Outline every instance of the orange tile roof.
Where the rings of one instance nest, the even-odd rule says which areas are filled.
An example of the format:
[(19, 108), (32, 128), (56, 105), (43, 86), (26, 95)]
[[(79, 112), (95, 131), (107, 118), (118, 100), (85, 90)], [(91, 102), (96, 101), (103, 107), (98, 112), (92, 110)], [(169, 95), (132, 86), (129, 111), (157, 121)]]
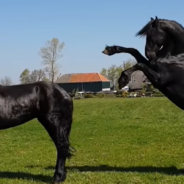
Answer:
[(109, 82), (109, 80), (100, 74), (98, 73), (86, 73), (82, 74), (75, 74), (71, 75), (71, 77), (69, 81), (70, 83), (74, 83), (87, 82)]

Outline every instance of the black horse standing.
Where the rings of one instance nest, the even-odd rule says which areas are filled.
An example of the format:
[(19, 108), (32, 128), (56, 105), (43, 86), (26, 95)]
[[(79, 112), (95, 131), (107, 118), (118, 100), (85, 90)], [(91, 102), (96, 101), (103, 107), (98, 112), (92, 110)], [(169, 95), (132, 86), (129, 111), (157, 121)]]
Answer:
[(73, 102), (70, 96), (61, 88), (57, 85), (49, 82), (38, 82), (34, 83), (21, 85), (7, 86), (0, 86), (0, 129), (5, 129), (17, 126), (35, 118), (41, 123), (48, 133), (54, 142), (57, 150), (57, 158), (54, 177), (53, 180), (53, 184), (59, 183), (63, 182), (66, 178), (66, 174), (65, 163), (67, 158), (71, 157), (69, 138), (72, 123), (73, 107)]

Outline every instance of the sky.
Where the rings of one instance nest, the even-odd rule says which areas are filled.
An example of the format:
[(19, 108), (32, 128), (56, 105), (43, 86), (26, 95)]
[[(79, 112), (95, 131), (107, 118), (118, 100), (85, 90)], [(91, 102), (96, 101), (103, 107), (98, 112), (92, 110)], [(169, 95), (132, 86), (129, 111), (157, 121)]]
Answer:
[(150, 17), (155, 17), (174, 20), (184, 25), (184, 0), (166, 1), (156, 0), (152, 1), (144, 0), (139, 1), (133, 0), (90, 0), (31, 0), (0, 0), (0, 69), (0, 79), (9, 76), (15, 85), (19, 83), (19, 77), (22, 71), (27, 68), (31, 71), (35, 69), (39, 69), (43, 68), (41, 56), (39, 54), (40, 48), (44, 47), (47, 41), (57, 37), (61, 42), (65, 42), (65, 46), (62, 52), (63, 57), (57, 62), (61, 65), (60, 72), (62, 75), (68, 73), (83, 73), (100, 72), (103, 67), (107, 68), (114, 64), (119, 66), (125, 61), (133, 58), (128, 54), (119, 54), (111, 56), (107, 56), (101, 53), (106, 45), (118, 45), (126, 47), (134, 47), (144, 54), (145, 38), (136, 37), (135, 35), (150, 19)]

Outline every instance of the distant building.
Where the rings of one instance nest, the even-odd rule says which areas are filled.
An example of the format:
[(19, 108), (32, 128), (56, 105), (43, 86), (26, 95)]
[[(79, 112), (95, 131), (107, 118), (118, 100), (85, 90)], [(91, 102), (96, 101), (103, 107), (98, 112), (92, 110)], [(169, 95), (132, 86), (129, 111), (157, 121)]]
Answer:
[(63, 75), (54, 82), (56, 83), (68, 92), (71, 92), (75, 90), (89, 92), (87, 91), (93, 92), (97, 92), (106, 90), (110, 90), (110, 81), (99, 73), (75, 73), (71, 74), (65, 74)]
[(136, 71), (134, 72), (133, 72), (131, 76), (131, 80), (128, 85), (129, 89), (129, 91), (135, 91), (142, 90), (143, 86), (143, 85), (148, 84), (146, 85), (151, 85), (151, 84), (147, 78), (142, 71)]

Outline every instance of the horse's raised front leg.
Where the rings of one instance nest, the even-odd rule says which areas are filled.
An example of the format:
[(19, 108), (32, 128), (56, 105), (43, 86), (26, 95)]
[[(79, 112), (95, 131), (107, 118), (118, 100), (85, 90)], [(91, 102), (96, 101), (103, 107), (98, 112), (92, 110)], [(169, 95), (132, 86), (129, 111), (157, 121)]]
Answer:
[(116, 54), (123, 53), (127, 53), (133, 56), (137, 61), (139, 63), (149, 64), (151, 62), (145, 58), (138, 50), (134, 48), (130, 48), (119, 46), (108, 46), (101, 52), (103, 53), (110, 56)]
[(128, 69), (123, 71), (120, 76), (118, 80), (119, 88), (120, 89), (121, 89), (125, 86), (130, 82), (132, 73), (136, 71), (137, 69), (136, 65), (134, 65), (134, 66)]
[(138, 70), (142, 71), (149, 80), (153, 85), (153, 86), (157, 88), (161, 85), (160, 80), (160, 74), (153, 70), (147, 65), (146, 65), (143, 63), (137, 63), (137, 64), (130, 68), (122, 72), (120, 78), (118, 79), (119, 87), (120, 89), (126, 85), (127, 85), (131, 78), (131, 74), (135, 71)]
[(142, 63), (139, 63), (134, 66), (138, 69), (136, 70), (138, 70), (142, 71), (149, 80), (153, 85), (154, 87), (159, 88), (159, 86), (161, 86), (160, 74), (149, 67), (149, 66)]
[(133, 48), (129, 48), (118, 46), (117, 45), (117, 50), (119, 50), (119, 53), (127, 53), (131, 55), (135, 58), (138, 63), (141, 63), (148, 64), (151, 62), (145, 58), (137, 49)]

